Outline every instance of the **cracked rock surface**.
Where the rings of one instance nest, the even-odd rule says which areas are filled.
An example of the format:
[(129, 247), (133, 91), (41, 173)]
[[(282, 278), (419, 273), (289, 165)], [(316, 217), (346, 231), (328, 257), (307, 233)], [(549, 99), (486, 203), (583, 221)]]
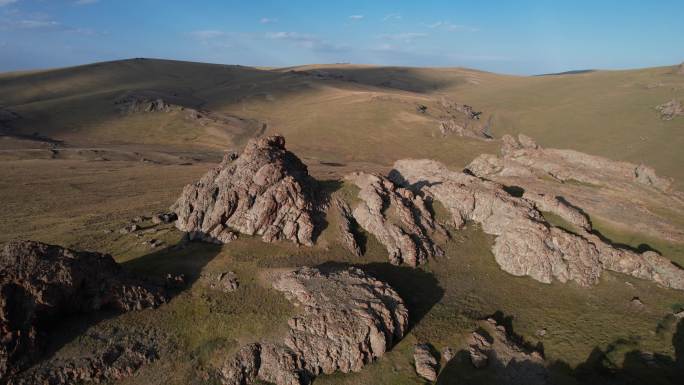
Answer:
[(288, 321), (289, 331), (280, 343), (254, 343), (243, 347), (219, 369), (219, 378), (222, 384), (250, 384), (257, 380), (272, 382), (278, 385), (293, 385), (306, 384), (317, 375), (338, 372), (357, 372), (365, 365), (379, 358), (405, 334), (408, 324), (408, 311), (399, 295), (388, 285), (367, 275), (357, 268), (335, 269), (302, 268), (283, 274), (273, 282), (273, 287), (284, 294), (296, 306), (301, 308), (300, 312)]
[(157, 306), (167, 300), (160, 287), (133, 278), (127, 273), (108, 255), (90, 252), (79, 252), (64, 248), (32, 241), (10, 241), (0, 252), (0, 379), (13, 374), (29, 366), (42, 355), (45, 341), (46, 327), (63, 317), (72, 314), (96, 311), (102, 309), (111, 309), (123, 312)]
[(312, 218), (313, 206), (312, 181), (308, 174), (307, 167), (292, 153), (285, 149), (285, 139), (281, 136), (269, 136), (255, 139), (249, 142), (240, 156), (227, 153), (221, 164), (207, 173), (197, 182), (185, 187), (181, 196), (171, 209), (179, 216), (176, 222), (177, 228), (188, 233), (190, 238), (220, 243), (227, 243), (234, 239), (237, 233), (260, 235), (264, 241), (289, 240), (298, 244), (311, 245), (314, 226)]
[(605, 242), (595, 234), (580, 230), (577, 235), (547, 222), (533, 201), (510, 195), (502, 185), (461, 172), (450, 171), (443, 164), (430, 160), (402, 160), (395, 163), (395, 176), (406, 184), (425, 191), (439, 201), (451, 212), (455, 227), (459, 228), (465, 225), (466, 221), (472, 221), (480, 224), (484, 232), (496, 236), (492, 251), (497, 262), (503, 270), (517, 276), (529, 276), (543, 283), (549, 283), (555, 279), (561, 282), (574, 281), (583, 286), (595, 285), (605, 269), (656, 282), (661, 286), (684, 290), (684, 271), (657, 253), (650, 251), (642, 253), (615, 247)]
[(434, 219), (426, 204), (425, 200), (408, 189), (396, 185), (385, 177), (373, 174), (361, 173), (353, 173), (344, 178), (355, 184), (360, 190), (358, 194), (361, 203), (354, 207), (352, 213), (357, 223), (367, 231), (375, 236), (387, 249), (391, 263), (397, 265), (404, 264), (414, 267), (425, 262), (431, 257), (442, 256), (443, 252), (433, 241), (431, 237), (436, 234), (446, 235), (444, 229)]

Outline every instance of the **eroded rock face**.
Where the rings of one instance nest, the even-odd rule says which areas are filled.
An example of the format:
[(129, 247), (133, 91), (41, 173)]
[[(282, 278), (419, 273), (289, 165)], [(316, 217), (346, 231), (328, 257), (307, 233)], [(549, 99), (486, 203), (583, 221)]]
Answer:
[(285, 149), (285, 140), (281, 135), (254, 139), (249, 142), (241, 155), (227, 154), (220, 165), (207, 173), (197, 182), (185, 187), (181, 196), (171, 209), (178, 215), (176, 227), (188, 233), (190, 238), (221, 243), (227, 243), (234, 239), (237, 233), (252, 235), (261, 235), (264, 241), (289, 240), (299, 244), (313, 245), (312, 236), (314, 228), (312, 219), (313, 205), (313, 187), (305, 165), (293, 154)]
[(490, 118), (485, 121), (482, 120), (482, 112), (476, 110), (471, 106), (464, 104), (459, 104), (444, 98), (440, 102), (440, 106), (444, 112), (440, 119), (440, 131), (442, 135), (455, 134), (459, 136), (487, 140), (492, 139), (491, 128), (492, 122)]
[(432, 241), (431, 236), (435, 234), (446, 235), (445, 231), (439, 224), (435, 222), (422, 197), (405, 188), (399, 187), (387, 178), (378, 175), (362, 173), (353, 173), (344, 178), (354, 183), (360, 190), (358, 196), (362, 202), (353, 208), (352, 214), (358, 224), (378, 239), (386, 248), (389, 254), (390, 262), (395, 265), (406, 264), (414, 267), (425, 262), (428, 258), (443, 255), (442, 250)]
[(334, 206), (337, 211), (339, 220), (338, 228), (340, 235), (340, 241), (345, 248), (351, 253), (356, 256), (362, 256), (362, 251), (355, 237), (352, 227), (352, 222), (354, 219), (349, 205), (343, 200), (339, 198), (335, 198), (333, 201)]
[(439, 365), (436, 357), (432, 353), (430, 346), (426, 344), (419, 344), (415, 346), (413, 356), (415, 365), (416, 373), (427, 380), (433, 382), (437, 380)]
[[(684, 216), (684, 195), (673, 188), (672, 180), (657, 175), (651, 167), (612, 160), (571, 150), (549, 149), (541, 148), (531, 139), (522, 135), (517, 139), (507, 135), (502, 138), (502, 156), (487, 154), (480, 155), (467, 166), (468, 170), (479, 177), (495, 181), (507, 186), (519, 186), (525, 193), (525, 198), (536, 202), (541, 211), (552, 211), (546, 203), (555, 206), (558, 215), (579, 227), (589, 230), (586, 223), (573, 207), (580, 207), (598, 220), (618, 229), (645, 234), (672, 242), (684, 243), (684, 231), (673, 218)], [(542, 195), (547, 203), (534, 199), (534, 195)], [(570, 209), (557, 205), (553, 199)]]
[(656, 109), (660, 112), (662, 120), (671, 120), (676, 117), (684, 115), (684, 107), (681, 102), (675, 99), (670, 100), (670, 101), (657, 106)]
[(9, 381), (9, 385), (66, 385), (86, 383), (100, 383), (119, 380), (134, 374), (143, 366), (159, 359), (160, 350), (157, 338), (143, 333), (130, 333), (119, 330), (111, 333), (102, 334), (88, 333), (85, 338), (96, 345), (90, 352), (74, 357), (53, 357), (17, 375)]
[(472, 364), (477, 368), (494, 372), (499, 382), (503, 384), (529, 384), (533, 385), (550, 383), (548, 373), (544, 363), (543, 355), (538, 351), (521, 346), (516, 340), (510, 337), (507, 330), (492, 319), (480, 322), (480, 329), (472, 333), (469, 340), (468, 350)]
[(293, 385), (306, 384), (315, 376), (324, 373), (359, 371), (366, 364), (380, 357), (405, 334), (408, 324), (408, 312), (398, 294), (386, 284), (368, 276), (360, 270), (355, 268), (324, 270), (311, 268), (302, 268), (282, 274), (272, 285), (302, 310), (288, 322), (290, 329), (280, 344), (265, 343), (246, 345), (220, 369), (220, 379), (223, 384), (249, 384), (258, 379), (281, 385)]
[(109, 255), (87, 252), (78, 252), (64, 248), (31, 241), (13, 241), (6, 244), (0, 254), (0, 379), (28, 366), (42, 354), (45, 328), (65, 315), (108, 308), (120, 311), (128, 311), (157, 306), (167, 299), (159, 287), (136, 280), (123, 271)]
[(583, 286), (596, 284), (603, 270), (610, 270), (653, 281), (665, 287), (684, 290), (684, 271), (665, 258), (654, 252), (637, 253), (629, 250), (612, 247), (594, 234), (581, 230), (577, 235), (548, 223), (532, 201), (513, 196), (506, 192), (502, 185), (461, 172), (452, 172), (440, 163), (430, 160), (402, 160), (394, 164), (396, 178), (401, 178), (404, 183), (420, 188), (433, 196), (451, 212), (454, 224), (459, 229), (469, 220), (481, 224), (483, 231), (496, 237), (492, 250), (496, 260), (503, 270), (517, 276), (529, 276), (541, 282), (549, 283), (554, 279), (564, 282), (574, 281)]

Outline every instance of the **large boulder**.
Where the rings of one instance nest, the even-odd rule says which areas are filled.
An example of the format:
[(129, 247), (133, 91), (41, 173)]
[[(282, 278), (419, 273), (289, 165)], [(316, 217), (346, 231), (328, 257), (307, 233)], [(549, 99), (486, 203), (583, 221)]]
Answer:
[(219, 166), (211, 170), (197, 182), (186, 186), (181, 196), (171, 209), (178, 215), (176, 226), (189, 234), (190, 238), (225, 244), (236, 237), (235, 232), (251, 235), (260, 234), (264, 241), (289, 240), (298, 244), (311, 245), (314, 228), (312, 213), (314, 208), (313, 197), (313, 184), (306, 167), (295, 155), (285, 149), (285, 139), (281, 136), (269, 136), (255, 139), (249, 142), (241, 155), (227, 154)]
[(289, 330), (280, 343), (258, 343), (245, 346), (219, 369), (219, 379), (224, 384), (250, 384), (258, 379), (280, 385), (295, 385), (306, 384), (316, 375), (337, 372), (357, 372), (365, 365), (380, 357), (404, 335), (408, 326), (408, 312), (401, 298), (391, 287), (355, 268), (333, 269), (300, 268), (283, 274), (273, 282), (273, 287), (284, 294), (294, 304), (300, 308), (298, 314), (289, 320)]
[[(420, 189), (431, 195), (451, 212), (454, 226), (461, 228), (468, 220), (481, 224), (483, 232), (496, 236), (492, 251), (497, 262), (503, 270), (517, 276), (529, 276), (541, 282), (550, 283), (554, 279), (564, 282), (574, 281), (583, 286), (596, 284), (603, 270), (614, 271), (653, 281), (665, 287), (684, 290), (684, 271), (667, 259), (652, 251), (640, 253), (626, 249), (614, 247), (596, 235), (580, 228), (576, 234), (549, 223), (538, 209), (534, 201), (511, 195), (500, 184), (479, 178), (464, 172), (449, 171), (443, 164), (430, 160), (402, 160), (396, 162), (394, 175), (397, 181)], [(566, 216), (571, 208), (562, 206), (564, 211), (557, 212)], [(556, 210), (559, 206), (547, 205), (548, 209)], [(580, 218), (580, 213), (574, 213)]]
[(41, 356), (46, 334), (50, 324), (69, 314), (94, 311), (107, 308), (123, 312), (157, 306), (166, 300), (164, 293), (158, 286), (135, 279), (128, 274), (108, 255), (90, 252), (78, 252), (57, 246), (30, 241), (11, 241), (0, 252), (0, 380), (28, 366), (37, 358)]
[(408, 189), (396, 185), (391, 181), (383, 176), (357, 172), (346, 176), (345, 179), (355, 184), (360, 190), (358, 194), (360, 201), (353, 209), (352, 214), (357, 223), (367, 231), (375, 236), (379, 242), (383, 244), (388, 251), (390, 262), (396, 265), (404, 264), (414, 267), (425, 262), (432, 257), (444, 255), (442, 251), (433, 241), (432, 236), (438, 234), (446, 235), (445, 231), (434, 219), (423, 198)]

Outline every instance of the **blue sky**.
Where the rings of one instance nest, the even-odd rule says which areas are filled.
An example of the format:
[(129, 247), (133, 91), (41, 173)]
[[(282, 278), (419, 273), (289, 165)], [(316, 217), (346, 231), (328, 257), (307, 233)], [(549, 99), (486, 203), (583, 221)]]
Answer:
[(416, 1), (283, 1), (61, 0), (0, 0), (0, 71), (64, 66), (135, 57), (151, 57), (231, 64), (271, 66), (340, 62), (416, 66), (462, 66), (511, 74), (534, 74), (593, 68), (607, 69), (630, 68), (675, 64), (684, 60), (684, 0), (660, 1)]

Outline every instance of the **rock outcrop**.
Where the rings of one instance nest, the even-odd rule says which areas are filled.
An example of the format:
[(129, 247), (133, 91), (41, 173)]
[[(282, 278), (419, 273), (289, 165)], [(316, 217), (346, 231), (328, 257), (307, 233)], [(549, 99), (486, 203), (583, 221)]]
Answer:
[(288, 322), (290, 329), (281, 343), (256, 343), (245, 346), (219, 369), (218, 379), (224, 384), (249, 384), (258, 379), (281, 385), (295, 385), (306, 384), (314, 377), (320, 374), (328, 374), (338, 371), (346, 373), (359, 371), (366, 364), (380, 357), (405, 334), (408, 324), (408, 312), (398, 294), (386, 284), (368, 276), (359, 269), (353, 268), (326, 271), (312, 268), (302, 268), (283, 274), (272, 284), (275, 289), (285, 294), (288, 299), (302, 310)]
[(395, 265), (406, 264), (414, 267), (425, 262), (428, 258), (443, 255), (442, 250), (432, 241), (432, 234), (446, 234), (444, 230), (433, 218), (423, 198), (408, 189), (396, 186), (393, 182), (386, 178), (378, 175), (362, 173), (354, 173), (344, 177), (360, 188), (358, 195), (361, 201), (352, 211), (353, 216), (358, 224), (378, 239), (386, 248), (389, 254), (390, 262)]
[(158, 336), (152, 336), (145, 333), (117, 330), (112, 332), (102, 333), (96, 333), (88, 332), (85, 338), (94, 345), (87, 353), (68, 357), (53, 357), (38, 364), (10, 379), (9, 385), (68, 385), (86, 383), (107, 383), (125, 378), (133, 375), (143, 366), (159, 359), (161, 350), (158, 344)]
[(660, 113), (662, 120), (671, 120), (678, 116), (684, 116), (684, 107), (681, 102), (675, 99), (673, 99), (668, 102), (662, 104), (655, 107)]
[(362, 251), (356, 239), (352, 226), (352, 222), (354, 219), (349, 205), (343, 200), (339, 198), (335, 198), (333, 201), (333, 205), (337, 211), (338, 217), (338, 228), (340, 240), (342, 244), (349, 252), (358, 257), (362, 255)]
[(461, 172), (452, 172), (440, 163), (430, 160), (402, 160), (395, 163), (395, 178), (399, 182), (419, 188), (439, 201), (451, 212), (454, 224), (458, 229), (468, 221), (479, 222), (484, 232), (496, 236), (492, 251), (497, 262), (503, 270), (517, 276), (529, 276), (541, 282), (549, 283), (554, 279), (564, 282), (574, 281), (583, 286), (596, 284), (603, 270), (614, 271), (653, 281), (665, 287), (684, 290), (684, 271), (667, 259), (652, 251), (641, 253), (611, 246), (594, 234), (585, 231), (575, 234), (548, 223), (532, 201), (510, 195), (502, 185)]
[[(653, 168), (647, 166), (612, 160), (571, 150), (541, 148), (530, 138), (521, 134), (517, 139), (505, 134), (503, 141), (501, 155), (484, 154), (479, 156), (465, 168), (478, 177), (495, 181), (507, 186), (518, 186), (526, 198), (535, 202), (541, 211), (552, 211), (579, 227), (589, 230), (585, 212), (591, 213), (593, 217), (616, 228), (645, 234), (672, 242), (684, 243), (684, 231), (673, 218), (684, 216), (684, 194), (674, 189), (672, 180), (657, 175)], [(546, 203), (534, 197), (542, 196)]]
[(11, 241), (0, 252), (0, 379), (27, 367), (42, 354), (46, 329), (53, 322), (69, 314), (94, 311), (107, 308), (123, 312), (156, 306), (165, 301), (165, 295), (159, 287), (135, 279), (121, 269), (111, 256), (89, 252), (78, 252), (57, 246), (30, 241)]
[(451, 134), (455, 134), (459, 136), (487, 140), (492, 139), (491, 129), (492, 121), (491, 117), (485, 122), (481, 120), (482, 112), (476, 110), (471, 106), (464, 104), (459, 104), (443, 98), (440, 104), (443, 114), (440, 118), (440, 133), (445, 136)]
[(298, 244), (311, 245), (314, 228), (312, 217), (314, 208), (313, 199), (313, 184), (306, 167), (295, 155), (285, 149), (285, 139), (281, 136), (268, 136), (249, 141), (240, 157), (227, 153), (221, 164), (204, 175), (198, 182), (186, 186), (181, 196), (171, 209), (177, 214), (176, 228), (188, 233), (190, 238), (220, 243), (227, 243), (234, 239), (237, 233), (252, 235), (261, 235), (264, 241), (289, 240)]
[(472, 363), (476, 368), (491, 371), (497, 379), (497, 383), (504, 384), (523, 384), (538, 385), (550, 383), (548, 372), (545, 366), (543, 356), (541, 352), (523, 346), (518, 342), (519, 338), (512, 338), (507, 330), (491, 318), (480, 322), (480, 328), (471, 334), (468, 343), (468, 351)]
[(416, 373), (428, 381), (433, 382), (437, 380), (439, 365), (437, 359), (433, 354), (429, 345), (425, 344), (419, 344), (415, 346), (413, 356), (415, 365)]
[(684, 75), (684, 62), (683, 62), (677, 66), (676, 73), (676, 74), (680, 75)]
[(237, 290), (239, 286), (239, 282), (236, 274), (231, 271), (226, 272), (218, 273), (204, 273), (201, 275), (201, 279), (209, 288), (220, 291), (226, 293), (233, 292)]

